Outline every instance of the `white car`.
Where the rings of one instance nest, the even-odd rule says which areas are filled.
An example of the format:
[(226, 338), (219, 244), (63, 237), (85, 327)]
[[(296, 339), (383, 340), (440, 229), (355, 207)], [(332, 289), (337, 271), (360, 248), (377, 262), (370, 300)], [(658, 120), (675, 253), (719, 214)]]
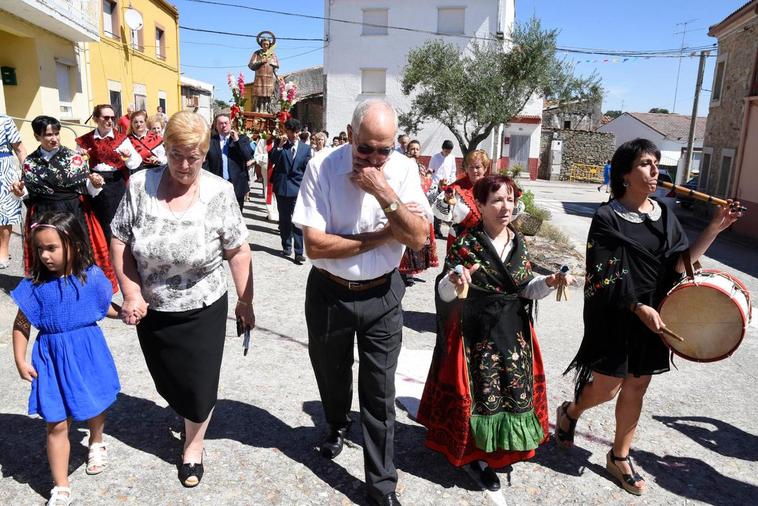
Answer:
[[(672, 210), (675, 208), (677, 199), (673, 190), (669, 190), (659, 185), (653, 195), (660, 203), (667, 205)], [(674, 182), (666, 169), (659, 169), (658, 180), (670, 183)]]

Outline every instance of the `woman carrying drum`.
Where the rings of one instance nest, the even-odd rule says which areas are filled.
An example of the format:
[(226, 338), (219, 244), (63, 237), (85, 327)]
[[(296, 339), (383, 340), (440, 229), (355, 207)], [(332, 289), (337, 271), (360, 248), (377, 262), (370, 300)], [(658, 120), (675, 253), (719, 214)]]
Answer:
[[(634, 469), (629, 453), (641, 411), (643, 398), (652, 376), (669, 370), (669, 351), (660, 336), (666, 327), (656, 309), (665, 295), (685, 270), (681, 253), (688, 249), (688, 240), (673, 211), (649, 197), (656, 190), (660, 151), (650, 140), (636, 139), (619, 146), (611, 162), (611, 187), (613, 198), (597, 210), (592, 220), (587, 243), (584, 320), (584, 335), (579, 351), (567, 370), (576, 370), (575, 401), (565, 401), (558, 409), (555, 437), (565, 447), (572, 447), (577, 420), (588, 409), (618, 397), (616, 404), (616, 430), (613, 445), (607, 455), (606, 468), (627, 492), (640, 496), (645, 490), (645, 480)], [(733, 206), (723, 206), (716, 211), (711, 222), (689, 248), (691, 260), (695, 261), (707, 250), (718, 234), (734, 223), (743, 214)]]

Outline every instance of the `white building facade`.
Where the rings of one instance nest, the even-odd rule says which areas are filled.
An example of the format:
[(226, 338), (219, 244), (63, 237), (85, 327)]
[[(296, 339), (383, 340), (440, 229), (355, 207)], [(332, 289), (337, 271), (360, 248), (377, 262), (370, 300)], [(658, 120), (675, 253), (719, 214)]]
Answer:
[(196, 112), (202, 116), (211, 124), (213, 117), (213, 110), (212, 106), (214, 94), (214, 84), (201, 81), (182, 75), (180, 79), (182, 101), (181, 105), (183, 110)]
[[(441, 38), (464, 49), (476, 38), (506, 37), (511, 31), (515, 17), (515, 0), (429, 0), (421, 2), (402, 0), (325, 0), (325, 38), (327, 42), (324, 52), (325, 110), (325, 129), (333, 136), (346, 129), (356, 105), (363, 100), (374, 97), (386, 98), (400, 113), (410, 108), (411, 98), (402, 94), (401, 79), (409, 51), (431, 39)], [(500, 166), (517, 163), (525, 169), (533, 169), (535, 177), (538, 163), (541, 128), (542, 98), (529, 101), (523, 112), (509, 124), (501, 126), (479, 146), (499, 161)], [(454, 141), (454, 155), (460, 158), (461, 152), (452, 133), (439, 122), (428, 122), (415, 137), (421, 142), (422, 155), (430, 156), (440, 151), (443, 141), (447, 139)], [(412, 30), (400, 30), (391, 27), (404, 27)], [(332, 20), (348, 20), (349, 24)]]
[[(606, 124), (599, 127), (596, 131), (615, 134), (616, 148), (624, 143), (637, 138), (645, 138), (655, 143), (661, 152), (661, 166), (670, 170), (677, 170), (683, 167), (687, 145), (690, 117), (677, 114), (647, 113), (639, 113), (634, 112), (623, 114)], [(705, 128), (705, 118), (697, 118), (693, 148), (693, 160), (690, 170), (690, 174), (699, 172), (700, 160), (702, 155), (703, 139)]]

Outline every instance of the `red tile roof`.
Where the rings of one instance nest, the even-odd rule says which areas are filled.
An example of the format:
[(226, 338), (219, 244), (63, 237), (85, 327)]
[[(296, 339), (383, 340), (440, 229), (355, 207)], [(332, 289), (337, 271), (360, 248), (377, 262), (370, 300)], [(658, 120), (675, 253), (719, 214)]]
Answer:
[[(645, 113), (631, 112), (626, 114), (628, 114), (665, 136), (674, 140), (686, 140), (688, 136), (689, 132), (691, 117), (679, 114)], [(696, 117), (695, 138), (700, 139), (704, 138), (707, 117)]]

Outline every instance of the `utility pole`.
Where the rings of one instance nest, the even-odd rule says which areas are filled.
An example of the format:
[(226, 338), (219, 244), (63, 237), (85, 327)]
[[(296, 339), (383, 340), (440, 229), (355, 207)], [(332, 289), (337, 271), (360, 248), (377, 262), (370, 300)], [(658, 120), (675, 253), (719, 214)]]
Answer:
[(680, 75), (682, 59), (685, 42), (686, 33), (689, 31), (686, 29), (687, 25), (697, 20), (698, 19), (692, 19), (687, 21), (675, 24), (678, 26), (683, 26), (682, 32), (675, 32), (674, 34), (676, 35), (680, 33), (682, 34), (682, 40), (680, 50), (680, 54), (678, 63), (678, 67), (676, 80), (674, 100), (672, 109), (670, 113), (675, 113), (678, 91), (678, 87)]
[(689, 173), (693, 156), (693, 148), (699, 100), (699, 96), (702, 88), (706, 57), (709, 55), (709, 51), (701, 51), (700, 55), (699, 62), (692, 113), (688, 137), (687, 154), (684, 167), (680, 175), (679, 170), (676, 175), (676, 184), (681, 184), (689, 179)]

